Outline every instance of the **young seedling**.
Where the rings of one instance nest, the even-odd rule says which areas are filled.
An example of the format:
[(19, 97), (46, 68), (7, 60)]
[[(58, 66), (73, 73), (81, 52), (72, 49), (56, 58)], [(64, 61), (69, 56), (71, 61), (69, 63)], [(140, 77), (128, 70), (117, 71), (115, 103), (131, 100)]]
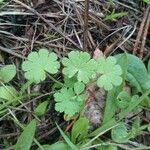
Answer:
[[(122, 83), (122, 79), (121, 77), (122, 71), (120, 66), (116, 64), (116, 58), (111, 56), (107, 58), (103, 57), (99, 59), (95, 60), (91, 58), (91, 57), (87, 52), (71, 51), (72, 52), (68, 53), (68, 57), (63, 57), (62, 62), (63, 67), (62, 72), (64, 76), (64, 83), (62, 88), (54, 94), (54, 99), (56, 103), (55, 106), (55, 110), (62, 113), (63, 112), (69, 117), (73, 117), (76, 113), (80, 113), (82, 110), (84, 106), (84, 104), (86, 100), (85, 90), (86, 84), (87, 84), (93, 80), (96, 80), (98, 86), (105, 89), (106, 90), (111, 90), (114, 86), (118, 86)], [(28, 80), (33, 82), (38, 83), (45, 80), (47, 74), (45, 73), (55, 74), (57, 73), (59, 68), (60, 68), (60, 64), (55, 53), (49, 53), (48, 50), (44, 49), (40, 49), (39, 52), (33, 52), (28, 55), (27, 60), (23, 62), (22, 67), (22, 68), (25, 72), (25, 76)], [(72, 87), (68, 87), (66, 84), (66, 79), (73, 79), (74, 82)], [(58, 82), (60, 81), (52, 80)], [(53, 77), (50, 78), (53, 79)]]

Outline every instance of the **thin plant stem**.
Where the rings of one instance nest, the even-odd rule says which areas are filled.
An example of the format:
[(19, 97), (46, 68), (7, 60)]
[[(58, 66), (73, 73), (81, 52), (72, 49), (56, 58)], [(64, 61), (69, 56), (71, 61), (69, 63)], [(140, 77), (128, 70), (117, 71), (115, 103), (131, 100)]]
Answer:
[(48, 76), (51, 80), (60, 85), (63, 86), (63, 82), (62, 84), (60, 81), (58, 81), (49, 74), (48, 75)]

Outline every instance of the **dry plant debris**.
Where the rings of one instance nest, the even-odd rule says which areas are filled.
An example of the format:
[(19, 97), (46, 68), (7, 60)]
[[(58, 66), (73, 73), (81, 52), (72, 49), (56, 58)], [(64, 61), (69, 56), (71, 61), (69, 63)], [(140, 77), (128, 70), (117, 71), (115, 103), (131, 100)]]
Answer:
[[(62, 71), (58, 71), (53, 77), (49, 76), (50, 80), (46, 79), (41, 83), (32, 86), (24, 77), (21, 68), (22, 62), (26, 60), (31, 52), (36, 51), (43, 48), (48, 49), (50, 53), (55, 53), (60, 61), (69, 53), (76, 50), (80, 51), (87, 52), (95, 59), (99, 57), (106, 56), (115, 55), (126, 52), (137, 56), (141, 59), (147, 67), (147, 71), (150, 75), (150, 65), (147, 65), (150, 57), (150, 5), (142, 0), (132, 0), (128, 1), (124, 0), (51, 0), (0, 0), (0, 72), (5, 65), (15, 64), (16, 68), (16, 77), (6, 76), (13, 79), (5, 85), (0, 75), (0, 82), (3, 92), (0, 96), (0, 149), (15, 149), (18, 138), (24, 136), (24, 131), (36, 128), (36, 135), (30, 138), (29, 145), (32, 149), (46, 149), (45, 144), (50, 145), (60, 140), (61, 149), (70, 147), (74, 149), (78, 148), (83, 150), (87, 148), (91, 148), (98, 144), (102, 146), (94, 149), (130, 149), (137, 148), (141, 146), (146, 149), (150, 147), (150, 127), (146, 128), (150, 121), (150, 105), (147, 96), (144, 104), (137, 110), (127, 115), (122, 119), (126, 126), (122, 123), (104, 128), (104, 131), (98, 130), (107, 120), (105, 111), (109, 108), (111, 114), (114, 110), (114, 102), (108, 107), (105, 99), (109, 99), (111, 94), (116, 96), (117, 92), (109, 93), (102, 88), (98, 89), (95, 81), (90, 82), (86, 87), (86, 93), (87, 97), (82, 114), (86, 116), (87, 119), (80, 117), (79, 113), (69, 120), (68, 116), (64, 116), (54, 110), (55, 103), (52, 96), (62, 85), (63, 78)], [(124, 104), (124, 94), (132, 101), (136, 103), (138, 98), (140, 99), (143, 91), (138, 93), (138, 97), (130, 94), (135, 92), (140, 88), (134, 89), (127, 81), (123, 88), (128, 88), (125, 93), (121, 93), (117, 98), (119, 102), (118, 106)], [(121, 107), (112, 115), (117, 120), (120, 116)], [(117, 132), (121, 131), (127, 136), (126, 139), (119, 138)], [(90, 133), (80, 131), (76, 130), (80, 125), (82, 129), (87, 129)], [(7, 104), (2, 95), (3, 93), (9, 95)], [(131, 129), (134, 136), (132, 137), (125, 131)], [(18, 95), (18, 91), (23, 95), (19, 100), (15, 99)], [(45, 113), (39, 117), (35, 112), (35, 110), (41, 114)], [(137, 133), (135, 129), (139, 129), (142, 133)], [(108, 131), (105, 135), (105, 132), (112, 129), (112, 135)], [(44, 71), (44, 79), (45, 79), (47, 71)], [(52, 145), (55, 150), (58, 145)], [(12, 99), (16, 101), (10, 105)], [(58, 128), (61, 134), (61, 138), (58, 133)], [(71, 139), (66, 139), (68, 134)], [(73, 78), (69, 86), (74, 82)], [(119, 125), (119, 131), (115, 126)], [(63, 139), (67, 141), (64, 145)], [(70, 142), (74, 141), (73, 146)], [(36, 125), (33, 119), (36, 119)], [(131, 140), (127, 139), (129, 135)], [(12, 89), (11, 85), (16, 88)], [(95, 142), (92, 138), (96, 138)], [(125, 145), (122, 141), (126, 141)], [(41, 108), (40, 103), (43, 103)], [(56, 126), (56, 121), (59, 126)], [(90, 128), (88, 123), (90, 121)], [(27, 124), (29, 125), (24, 129)], [(13, 92), (13, 98), (11, 94)], [(95, 137), (100, 136), (100, 138)]]

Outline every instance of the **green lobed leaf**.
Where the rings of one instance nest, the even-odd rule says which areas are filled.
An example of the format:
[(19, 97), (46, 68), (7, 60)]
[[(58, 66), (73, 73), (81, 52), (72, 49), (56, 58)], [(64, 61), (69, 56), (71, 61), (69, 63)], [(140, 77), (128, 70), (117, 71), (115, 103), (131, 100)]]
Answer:
[(66, 76), (64, 76), (64, 86), (68, 88), (74, 88), (74, 84), (77, 82), (77, 78), (75, 77), (69, 78)]
[(58, 93), (57, 91), (54, 95), (54, 98), (56, 102), (55, 106), (55, 110), (61, 112), (61, 113), (63, 112), (70, 117), (72, 117), (76, 113), (80, 112), (84, 101), (86, 97), (82, 95), (80, 96), (81, 95), (76, 95), (72, 88), (62, 88)]
[(71, 131), (71, 141), (74, 143), (76, 143), (77, 139), (81, 139), (80, 140), (81, 143), (83, 139), (86, 138), (87, 138), (88, 130), (90, 126), (89, 125), (89, 121), (84, 117), (82, 117), (78, 119), (73, 126), (72, 130)]
[(49, 53), (47, 49), (40, 49), (39, 52), (32, 52), (28, 55), (27, 60), (22, 63), (22, 68), (25, 72), (25, 76), (27, 79), (36, 83), (40, 83), (38, 82), (45, 80), (46, 76), (46, 72), (51, 73), (49, 74), (53, 74), (57, 73), (60, 66), (59, 62), (57, 60), (57, 55), (54, 53)]
[(36, 128), (36, 121), (34, 120), (32, 120), (25, 128), (24, 130), (19, 137), (15, 147), (15, 150), (30, 150), (30, 148), (32, 144), (35, 134)]
[(16, 96), (17, 98), (18, 93), (16, 89), (14, 87), (10, 86), (0, 86), (0, 99), (2, 99), (6, 101), (10, 101), (11, 102), (12, 101), (13, 102), (15, 98)]
[(98, 77), (97, 84), (99, 87), (103, 87), (103, 88), (108, 91), (112, 89), (114, 87), (112, 86), (117, 86), (121, 85), (122, 81), (121, 74), (122, 74), (122, 70), (119, 64), (118, 66), (116, 63), (117, 62), (115, 57), (109, 56), (111, 57), (105, 58), (106, 57), (101, 57), (97, 59), (98, 66), (97, 71), (98, 73), (102, 74), (99, 78)]
[(128, 142), (129, 138), (129, 132), (128, 134), (127, 129), (124, 123), (120, 123), (119, 125), (111, 130), (111, 134), (112, 140), (118, 143), (124, 143)]
[(123, 54), (118, 58), (117, 59), (117, 65), (118, 63), (121, 67), (122, 68), (122, 72), (123, 72), (121, 76), (123, 80), (122, 84), (119, 86), (113, 88), (112, 90), (108, 91), (107, 97), (106, 100), (105, 111), (104, 109), (103, 124), (104, 124), (110, 120), (111, 120), (115, 113), (117, 109), (116, 100), (118, 95), (123, 89), (124, 84), (127, 73), (128, 63), (127, 54), (125, 53)]
[(4, 83), (6, 83), (10, 81), (15, 77), (16, 73), (16, 66), (14, 65), (5, 65), (4, 67), (0, 68), (0, 80)]
[(72, 51), (68, 54), (68, 59), (67, 57), (63, 58), (62, 62), (64, 66), (63, 73), (70, 78), (71, 78), (75, 75), (77, 75), (77, 78), (79, 82), (81, 82), (88, 83), (90, 79), (91, 79), (96, 76), (96, 63), (94, 59), (91, 59), (90, 55), (86, 52)]
[(35, 110), (35, 114), (39, 116), (41, 116), (45, 114), (47, 106), (48, 106), (48, 101), (43, 101), (45, 102), (40, 103)]
[(85, 85), (81, 82), (76, 82), (74, 85), (74, 90), (77, 95), (81, 94), (85, 89)]

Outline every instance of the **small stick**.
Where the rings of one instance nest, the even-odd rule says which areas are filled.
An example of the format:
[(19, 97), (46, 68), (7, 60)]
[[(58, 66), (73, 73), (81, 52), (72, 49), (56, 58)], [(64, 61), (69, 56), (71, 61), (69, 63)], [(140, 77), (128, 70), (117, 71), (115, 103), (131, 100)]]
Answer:
[(146, 11), (141, 24), (140, 27), (136, 40), (133, 51), (133, 54), (136, 54), (138, 50), (138, 45), (139, 47), (141, 37), (143, 32), (144, 26), (148, 15), (149, 9), (150, 8), (149, 6), (146, 10)]
[(22, 5), (22, 6), (30, 11), (36, 15), (48, 25), (54, 30), (60, 34), (62, 36), (72, 43), (73, 45), (80, 49), (82, 48), (67, 36), (65, 35), (52, 24), (40, 14), (34, 9), (33, 9), (27, 5), (23, 3), (18, 0), (11, 0), (18, 4)]
[(25, 57), (21, 55), (14, 52), (13, 51), (13, 50), (6, 48), (5, 48), (1, 46), (0, 47), (0, 51), (2, 51), (15, 56), (22, 59), (25, 59)]
[(88, 25), (89, 11), (89, 4), (90, 0), (85, 0), (85, 7), (84, 20), (84, 33), (83, 31), (84, 35), (84, 40), (83, 49), (86, 50), (87, 50), (88, 46), (87, 47), (88, 41)]
[(144, 33), (143, 33), (141, 46), (140, 53), (140, 58), (142, 59), (143, 58), (143, 54), (145, 45), (148, 32), (150, 21), (150, 13), (149, 11), (148, 16), (145, 27)]
[(76, 117), (75, 115), (75, 119), (74, 117), (72, 121), (69, 125), (68, 124), (65, 130), (65, 132), (68, 132), (72, 127), (76, 121), (79, 116), (78, 114)]

